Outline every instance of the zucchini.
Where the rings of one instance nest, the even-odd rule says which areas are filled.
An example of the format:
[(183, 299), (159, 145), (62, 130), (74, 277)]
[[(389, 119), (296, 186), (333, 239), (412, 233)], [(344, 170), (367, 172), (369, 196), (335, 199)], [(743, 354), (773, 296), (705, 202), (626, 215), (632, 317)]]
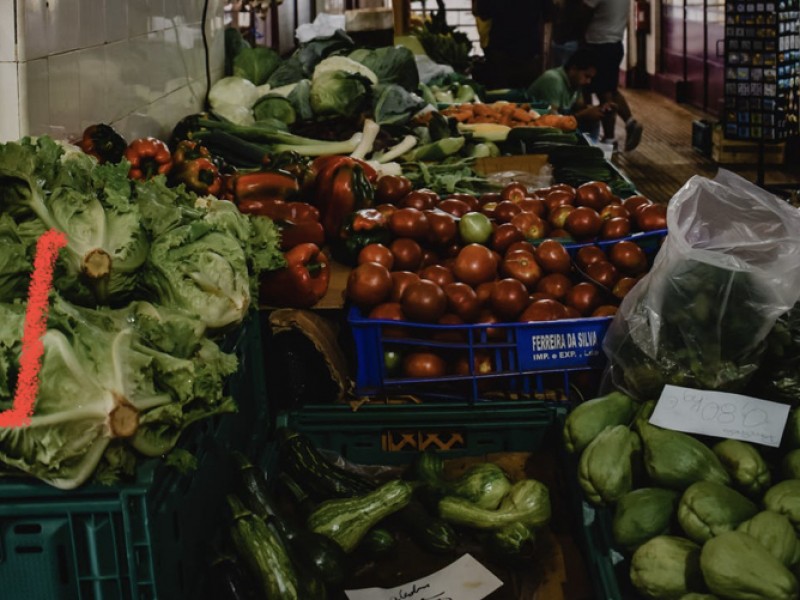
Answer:
[(383, 519), (407, 505), (412, 495), (412, 488), (406, 481), (394, 480), (383, 485), (374, 491), (359, 497), (327, 500), (315, 509), (309, 516), (307, 524), (310, 530), (328, 537), (336, 542), (348, 553), (353, 551), (367, 532)]
[(219, 555), (209, 564), (209, 571), (203, 586), (205, 593), (204, 597), (216, 600), (257, 600), (254, 591), (252, 583), (247, 574), (234, 556), (226, 555)]
[(327, 500), (333, 498), (347, 498), (361, 495), (375, 488), (372, 482), (340, 468), (326, 460), (322, 454), (317, 450), (308, 438), (300, 433), (284, 430), (282, 443), (280, 449), (280, 459), (283, 470), (305, 490), (318, 500)]
[(233, 519), (230, 531), (230, 537), (237, 554), (242, 560), (257, 583), (257, 589), (271, 600), (299, 600), (297, 578), (289, 556), (282, 542), (274, 529), (267, 526), (262, 519), (248, 510), (236, 496), (228, 495), (227, 500)]
[(302, 579), (320, 579), (325, 585), (337, 586), (341, 585), (346, 562), (346, 556), (340, 547), (327, 537), (297, 526), (290, 521), (281, 517), (274, 508), (266, 488), (263, 473), (250, 464), (244, 456), (237, 454), (236, 459), (239, 465), (238, 476), (238, 493), (244, 504), (248, 509), (274, 527), (284, 543), (295, 566), (306, 574)]
[(492, 531), (485, 536), (484, 543), (493, 555), (498, 555), (507, 560), (511, 560), (523, 557), (527, 555), (526, 548), (530, 548), (535, 540), (535, 533), (533, 529), (518, 521), (511, 523), (503, 528)]
[(358, 551), (371, 558), (385, 556), (397, 549), (397, 541), (395, 536), (388, 530), (384, 528), (373, 528), (365, 534), (358, 546)]
[(415, 465), (415, 472), (418, 478), (433, 492), (442, 496), (446, 495), (459, 497), (465, 499), (481, 508), (490, 509), (495, 509), (510, 490), (512, 485), (504, 472), (498, 465), (490, 462), (479, 463), (470, 467), (458, 478), (452, 481), (445, 480), (443, 474), (444, 462), (438, 454), (428, 452), (421, 454)]
[(432, 515), (418, 499), (412, 498), (408, 505), (399, 511), (396, 516), (402, 527), (414, 541), (427, 550), (436, 553), (449, 553), (455, 550), (457, 543), (457, 535), (453, 527), (448, 523)]

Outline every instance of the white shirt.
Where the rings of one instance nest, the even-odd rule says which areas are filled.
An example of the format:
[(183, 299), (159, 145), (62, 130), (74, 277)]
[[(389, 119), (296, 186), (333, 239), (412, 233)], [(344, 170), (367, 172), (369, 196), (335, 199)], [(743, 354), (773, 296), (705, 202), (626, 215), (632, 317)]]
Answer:
[(626, 30), (630, 13), (630, 0), (584, 0), (585, 5), (593, 9), (593, 14), (585, 35), (587, 43), (595, 44), (621, 42)]

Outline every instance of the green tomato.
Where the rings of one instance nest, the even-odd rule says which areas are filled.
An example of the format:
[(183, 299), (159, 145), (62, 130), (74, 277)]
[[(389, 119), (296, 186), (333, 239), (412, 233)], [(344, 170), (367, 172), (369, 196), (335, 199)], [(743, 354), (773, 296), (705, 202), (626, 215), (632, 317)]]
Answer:
[(402, 354), (399, 352), (391, 350), (384, 351), (384, 364), (387, 374), (391, 374), (395, 373), (399, 369), (402, 359)]
[(489, 239), (492, 233), (492, 224), (489, 218), (481, 212), (468, 212), (461, 217), (459, 224), (459, 231), (462, 241), (466, 244), (474, 243), (485, 244)]

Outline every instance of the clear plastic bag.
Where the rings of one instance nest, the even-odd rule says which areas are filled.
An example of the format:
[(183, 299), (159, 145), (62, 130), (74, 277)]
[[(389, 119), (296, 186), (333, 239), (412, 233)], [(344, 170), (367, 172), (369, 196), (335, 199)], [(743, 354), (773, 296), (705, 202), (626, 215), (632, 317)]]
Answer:
[(671, 199), (667, 215), (669, 233), (650, 271), (626, 296), (604, 340), (604, 350), (610, 360), (613, 385), (642, 400), (657, 398), (665, 384), (715, 390), (742, 391), (758, 367), (765, 345), (764, 340), (780, 315), (789, 310), (800, 298), (800, 211), (736, 175), (721, 169), (715, 180), (694, 176)]

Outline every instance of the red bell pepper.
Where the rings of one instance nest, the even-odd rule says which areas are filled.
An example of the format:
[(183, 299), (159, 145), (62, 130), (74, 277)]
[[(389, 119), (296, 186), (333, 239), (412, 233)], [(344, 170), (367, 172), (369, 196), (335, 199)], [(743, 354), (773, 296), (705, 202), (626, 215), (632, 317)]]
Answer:
[(324, 157), (333, 159), (322, 164), (321, 170), (317, 173), (314, 190), (314, 202), (319, 209), (321, 221), (325, 230), (326, 237), (330, 241), (337, 239), (345, 218), (354, 211), (372, 206), (374, 194), (374, 189), (359, 161), (345, 157)]
[(287, 173), (280, 171), (257, 171), (246, 173), (240, 173), (235, 176), (233, 183), (234, 200), (237, 204), (247, 200), (280, 199), (290, 199), (300, 191), (300, 184), (294, 177)]
[(196, 141), (188, 140), (181, 140), (176, 146), (172, 154), (173, 164), (176, 166), (189, 161), (199, 158), (203, 158), (212, 159), (211, 155), (208, 149), (203, 146)]
[(327, 257), (315, 243), (305, 243), (294, 247), (285, 253), (286, 267), (273, 271), (268, 272), (262, 277), (260, 290), (262, 302), (269, 305), (298, 308), (309, 308), (318, 302), (327, 292), (330, 279), (330, 265)]
[(340, 155), (330, 155), (316, 158), (311, 164), (311, 169), (312, 173), (315, 178), (325, 178), (330, 176), (330, 173), (342, 164), (357, 164), (361, 166), (367, 178), (371, 184), (376, 184), (378, 177), (378, 172), (368, 163), (362, 160)]
[(87, 154), (96, 158), (100, 164), (107, 162), (116, 163), (120, 163), (128, 143), (112, 126), (102, 123), (91, 125), (84, 130), (82, 137), (79, 143), (80, 148)]
[(309, 220), (297, 222), (287, 221), (276, 222), (281, 234), (280, 249), (285, 251), (305, 243), (312, 243), (322, 247), (325, 241), (325, 236), (322, 224), (318, 221)]
[(172, 158), (168, 146), (162, 141), (152, 137), (138, 138), (130, 143), (124, 153), (124, 157), (131, 165), (128, 176), (132, 179), (144, 180), (149, 179), (159, 174), (167, 174), (172, 166)]
[(240, 201), (237, 206), (242, 213), (259, 215), (268, 217), (274, 221), (290, 221), (296, 223), (306, 221), (319, 221), (320, 214), (317, 208), (305, 202), (286, 202), (280, 199), (272, 198), (267, 198), (263, 199), (251, 199)]

